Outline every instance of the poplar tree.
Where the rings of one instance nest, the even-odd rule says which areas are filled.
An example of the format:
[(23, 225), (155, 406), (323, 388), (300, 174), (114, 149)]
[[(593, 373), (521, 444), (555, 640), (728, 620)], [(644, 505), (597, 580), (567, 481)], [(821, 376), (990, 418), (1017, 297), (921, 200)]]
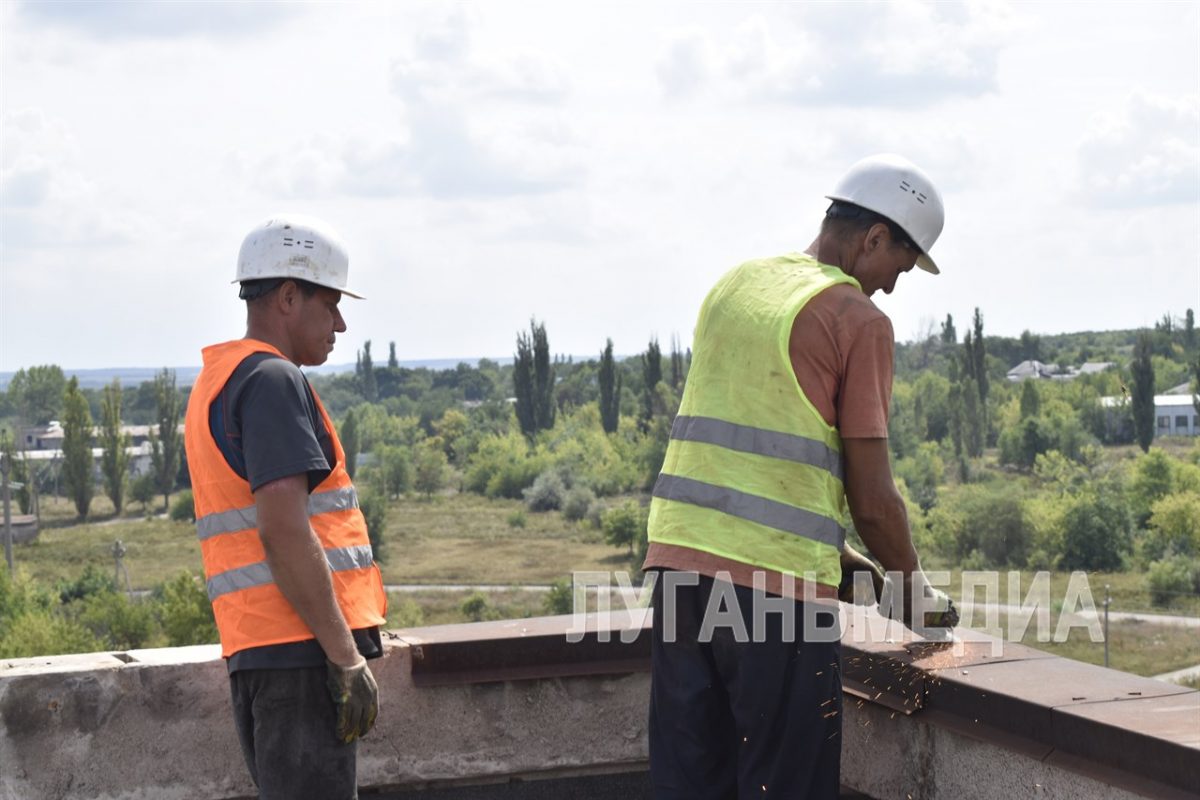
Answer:
[(606, 346), (601, 355), (598, 373), (599, 391), (600, 389), (599, 406), (603, 429), (608, 433), (613, 433), (617, 431), (619, 423), (619, 409), (621, 386), (621, 376), (616, 370), (613, 354), (613, 344), (611, 339), (606, 339)]
[(126, 485), (126, 477), (129, 465), (129, 455), (127, 449), (129, 437), (121, 432), (121, 409), (123, 396), (119, 379), (114, 378), (113, 382), (104, 388), (102, 402), (101, 444), (102, 448), (101, 469), (104, 481), (105, 492), (112, 502), (117, 516), (122, 512)]
[(361, 445), (361, 441), (356, 413), (352, 407), (347, 413), (339, 434), (339, 438), (343, 446), (345, 461), (345, 467), (349, 476), (353, 479), (356, 471), (357, 458)]
[(174, 371), (164, 367), (154, 378), (153, 384), (156, 408), (157, 435), (150, 436), (152, 471), (157, 491), (164, 496), (164, 512), (169, 508), (169, 495), (175, 485), (182, 453), (182, 440), (178, 429), (181, 411), (181, 404)]
[(1130, 369), (1132, 377), (1131, 398), (1133, 422), (1136, 441), (1144, 452), (1148, 451), (1155, 434), (1154, 375), (1152, 360), (1152, 344), (1150, 335), (1143, 330), (1138, 336)]
[(529, 334), (522, 332), (518, 333), (513, 375), (516, 412), (522, 433), (531, 439), (538, 430), (553, 428), (556, 410), (554, 399), (554, 371), (550, 360), (548, 340), (544, 325), (531, 319)]
[(389, 355), (387, 365), (390, 368), (399, 368), (398, 360), (396, 356), (396, 349), (395, 342), (389, 342)]
[(642, 356), (643, 388), (643, 422), (648, 425), (654, 414), (656, 391), (656, 386), (662, 379), (661, 351), (656, 338), (652, 338), (649, 343), (647, 351)]
[(556, 415), (556, 405), (554, 397), (555, 381), (555, 371), (552, 366), (547, 336), (544, 323), (533, 324), (531, 319), (533, 339), (533, 350), (535, 413), (536, 426), (538, 430), (548, 430), (553, 428)]
[(356, 369), (359, 379), (360, 388), (363, 398), (369, 402), (376, 402), (378, 395), (376, 377), (371, 354), (371, 340), (366, 340), (362, 350), (358, 352), (357, 357)]
[(957, 343), (957, 335), (955, 326), (953, 320), (952, 315), (948, 313), (945, 320), (941, 326), (941, 341), (945, 344), (953, 345)]
[(960, 374), (962, 409), (962, 430), (963, 444), (967, 455), (971, 457), (979, 457), (982, 453), (986, 436), (986, 429), (983, 415), (980, 406), (979, 386), (975, 372), (976, 367), (975, 348), (972, 332), (965, 335), (961, 355), (961, 369)]
[(685, 378), (685, 374), (682, 351), (680, 351), (678, 337), (677, 335), (672, 335), (672, 347), (670, 359), (671, 363), (671, 386), (677, 390), (683, 385)]
[(1022, 392), (1020, 400), (1020, 419), (1024, 419), (1036, 417), (1040, 414), (1040, 397), (1036, 385), (1036, 379), (1028, 379), (1022, 385)]
[(986, 363), (986, 353), (983, 329), (983, 319), (980, 309), (976, 306), (973, 319), (974, 335), (974, 344), (972, 352), (973, 370), (977, 386), (979, 402), (979, 412), (983, 443), (986, 444), (989, 427), (989, 418), (987, 404), (990, 389)]
[(88, 403), (78, 386), (78, 379), (72, 376), (67, 384), (63, 399), (63, 475), (68, 494), (73, 501), (79, 518), (86, 519), (93, 494), (93, 461), (91, 448), (92, 430), (92, 419)]

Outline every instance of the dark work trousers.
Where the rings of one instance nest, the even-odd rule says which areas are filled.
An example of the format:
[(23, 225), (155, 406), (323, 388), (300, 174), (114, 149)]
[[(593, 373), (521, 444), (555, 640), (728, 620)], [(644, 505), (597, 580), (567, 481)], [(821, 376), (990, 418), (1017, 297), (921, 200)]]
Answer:
[(259, 800), (353, 800), (357, 798), (356, 767), (357, 742), (346, 745), (335, 736), (335, 706), (326, 684), (326, 667), (239, 670), (230, 676), (234, 717), (245, 760), (259, 791)]
[[(792, 642), (783, 641), (784, 621), (780, 613), (765, 613), (759, 641), (754, 641), (755, 591), (694, 574), (666, 571), (659, 574), (653, 595), (652, 684), (649, 726), (650, 770), (658, 800), (725, 800), (753, 798), (826, 800), (838, 797), (841, 743), (840, 641), (803, 641), (804, 603), (794, 601), (796, 632)], [(737, 608), (723, 619), (710, 616), (710, 623), (740, 619), (748, 640), (739, 642), (737, 625), (715, 626), (708, 641), (701, 641), (705, 615), (716, 586), (716, 599), (735, 597)], [(689, 576), (700, 584), (675, 586), (673, 615), (664, 606), (664, 593), (678, 576)], [(815, 618), (824, 626), (836, 625), (836, 617), (822, 606)], [(675, 642), (666, 641), (673, 621)], [(718, 611), (727, 609), (723, 600)]]

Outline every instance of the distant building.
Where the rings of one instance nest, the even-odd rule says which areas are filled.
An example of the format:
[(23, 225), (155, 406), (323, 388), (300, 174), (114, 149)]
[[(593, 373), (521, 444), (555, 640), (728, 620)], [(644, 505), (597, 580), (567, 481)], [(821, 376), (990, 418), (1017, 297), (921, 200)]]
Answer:
[(1034, 360), (1026, 360), (1015, 366), (1006, 373), (1006, 379), (1011, 382), (1019, 382), (1032, 378), (1059, 380), (1072, 380), (1082, 375), (1098, 374), (1116, 365), (1112, 362), (1088, 362), (1078, 367), (1068, 367), (1064, 368), (1056, 364), (1047, 364)]
[[(1156, 395), (1154, 399), (1155, 411), (1155, 437), (1164, 436), (1200, 436), (1200, 415), (1193, 404), (1192, 394), (1183, 395)], [(1127, 408), (1130, 402), (1126, 397), (1102, 397), (1101, 404), (1106, 408), (1114, 411)]]

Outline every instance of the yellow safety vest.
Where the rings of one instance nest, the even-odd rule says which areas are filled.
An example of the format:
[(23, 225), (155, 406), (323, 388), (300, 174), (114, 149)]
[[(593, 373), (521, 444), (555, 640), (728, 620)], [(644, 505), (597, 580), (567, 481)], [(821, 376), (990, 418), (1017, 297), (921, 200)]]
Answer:
[(811, 572), (818, 583), (836, 587), (840, 579), (840, 555), (848, 517), (843, 480), (842, 446), (838, 430), (827, 424), (798, 384), (789, 354), (789, 340), (796, 314), (820, 291), (843, 282), (862, 288), (855, 279), (802, 253), (747, 262), (725, 275), (710, 292), (700, 311), (687, 383), (650, 508), (648, 541), (690, 548), (765, 569), (802, 576)]

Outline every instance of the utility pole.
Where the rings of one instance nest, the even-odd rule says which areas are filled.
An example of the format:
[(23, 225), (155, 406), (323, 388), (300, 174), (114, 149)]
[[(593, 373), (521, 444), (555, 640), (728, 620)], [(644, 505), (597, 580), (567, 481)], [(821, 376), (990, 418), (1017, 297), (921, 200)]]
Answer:
[(3, 454), (0, 458), (0, 483), (2, 483), (3, 509), (4, 538), (5, 556), (10, 575), (14, 573), (12, 546), (11, 501), (11, 495), (9, 482), (10, 466), (8, 454)]
[(1111, 603), (1110, 589), (1110, 585), (1106, 583), (1105, 588), (1104, 613), (1104, 667), (1109, 668), (1109, 607)]

